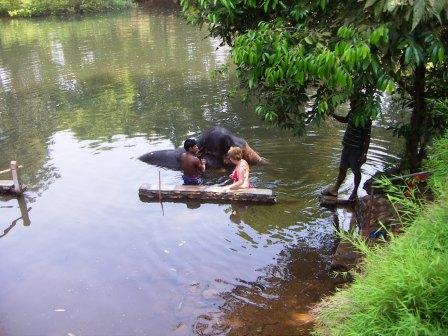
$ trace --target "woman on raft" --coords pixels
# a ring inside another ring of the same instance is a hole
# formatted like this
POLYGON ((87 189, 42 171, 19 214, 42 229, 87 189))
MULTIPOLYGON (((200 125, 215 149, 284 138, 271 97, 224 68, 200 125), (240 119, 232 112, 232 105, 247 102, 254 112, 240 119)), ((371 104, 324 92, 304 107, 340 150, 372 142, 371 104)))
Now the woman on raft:
POLYGON ((226 191, 241 189, 246 189, 251 187, 249 181, 249 176, 250 168, 248 163, 243 158, 243 152, 241 148, 237 147, 231 147, 228 152, 228 156, 230 161, 236 166, 232 173, 228 176, 232 179, 233 183, 229 186, 225 186, 224 189, 226 191))

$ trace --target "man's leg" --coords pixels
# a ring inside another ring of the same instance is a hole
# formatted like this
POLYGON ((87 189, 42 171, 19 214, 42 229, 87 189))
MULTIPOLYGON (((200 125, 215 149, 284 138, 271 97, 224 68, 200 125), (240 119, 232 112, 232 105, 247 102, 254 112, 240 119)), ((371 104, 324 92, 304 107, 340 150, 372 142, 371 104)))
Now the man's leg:
POLYGON ((343 166, 339 167, 339 173, 335 183, 333 187, 332 186, 332 191, 334 191, 336 195, 337 194, 340 187, 344 181, 346 177, 347 173, 347 167, 341 167, 343 166))
POLYGON ((354 200, 357 198, 357 194, 358 188, 360 184, 361 180, 361 175, 360 171, 355 172, 357 173, 354 172, 354 188, 352 192, 352 193, 349 198, 350 200, 354 200))
POLYGON ((350 157, 349 162, 350 167, 354 175, 354 188, 349 198, 349 200, 355 200, 357 197, 358 188, 360 184, 362 175, 361 174, 361 167, 362 163, 359 162, 359 158, 361 157, 361 153, 357 151, 354 151, 350 157))
POLYGON ((340 187, 344 181, 346 177, 348 167, 340 166, 339 169, 339 173, 337 178, 335 184, 331 186, 324 190, 323 194, 326 195, 337 197, 338 195, 338 191, 340 187))
POLYGON ((338 191, 340 187, 344 181, 346 177, 347 172, 349 165, 349 151, 344 146, 343 148, 340 161, 339 170, 338 176, 334 185, 327 188, 321 193, 324 195, 328 195, 337 197, 338 195, 338 191))

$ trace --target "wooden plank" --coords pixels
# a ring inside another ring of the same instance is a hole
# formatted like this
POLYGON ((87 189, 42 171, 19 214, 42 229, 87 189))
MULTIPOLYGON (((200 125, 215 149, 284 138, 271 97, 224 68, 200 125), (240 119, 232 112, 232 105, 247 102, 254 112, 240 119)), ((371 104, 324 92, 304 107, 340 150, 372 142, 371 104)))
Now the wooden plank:
POLYGON ((21 190, 18 194, 15 190, 14 183, 14 181, 10 180, 0 180, 0 194, 7 194, 16 195, 21 194, 25 189, 26 191, 27 187, 23 185, 21 185, 21 190))
POLYGON ((0 193, 10 193, 14 191, 14 182, 11 180, 0 180, 0 193))
POLYGON ((272 190, 266 189, 260 189, 252 188, 233 191, 224 191, 222 187, 218 186, 211 186, 169 185, 163 185, 159 186, 148 184, 143 184, 139 189, 139 195, 147 201, 177 201, 198 200, 206 202, 241 202, 248 203, 271 204, 275 204, 277 201, 277 195, 272 190))

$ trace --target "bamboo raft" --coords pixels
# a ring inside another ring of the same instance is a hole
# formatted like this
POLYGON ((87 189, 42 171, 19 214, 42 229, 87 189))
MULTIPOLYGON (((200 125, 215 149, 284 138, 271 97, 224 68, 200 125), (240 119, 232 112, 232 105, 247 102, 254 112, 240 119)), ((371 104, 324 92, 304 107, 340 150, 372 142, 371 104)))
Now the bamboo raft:
POLYGON ((209 202, 226 203, 239 202, 261 204, 273 204, 277 203, 277 197, 276 193, 269 189, 263 189, 253 188, 230 191, 223 191, 223 188, 219 186, 200 186, 180 185, 170 186, 143 184, 139 189, 139 196, 146 201, 162 201, 181 202, 191 200, 196 200, 209 202))

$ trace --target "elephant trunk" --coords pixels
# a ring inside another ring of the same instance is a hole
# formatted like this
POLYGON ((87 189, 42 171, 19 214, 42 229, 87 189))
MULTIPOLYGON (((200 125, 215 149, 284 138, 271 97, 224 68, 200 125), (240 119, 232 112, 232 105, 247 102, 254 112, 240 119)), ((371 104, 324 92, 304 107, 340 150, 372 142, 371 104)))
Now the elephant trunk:
POLYGON ((246 145, 244 149, 243 150, 243 158, 250 164, 266 164, 269 162, 264 158, 262 157, 246 143, 246 145))

